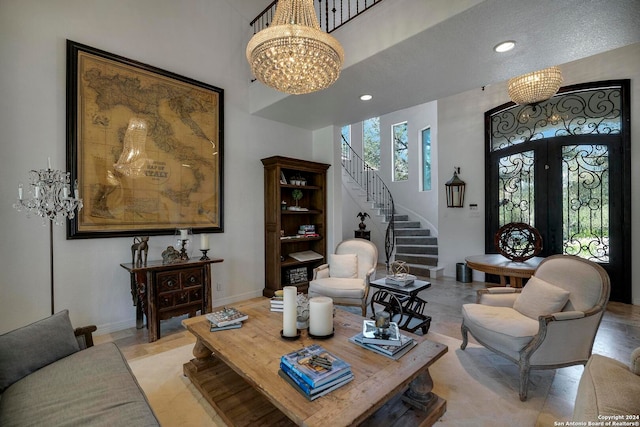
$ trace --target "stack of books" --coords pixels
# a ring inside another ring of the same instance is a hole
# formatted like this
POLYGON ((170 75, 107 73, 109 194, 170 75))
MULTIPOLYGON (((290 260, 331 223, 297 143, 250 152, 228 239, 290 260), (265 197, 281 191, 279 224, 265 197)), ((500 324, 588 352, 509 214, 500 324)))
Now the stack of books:
POLYGON ((363 331, 350 338, 349 341, 362 347, 396 360, 401 357, 417 344, 414 339, 405 335, 400 333, 398 326, 396 322, 390 322, 390 326, 388 329, 388 335, 381 336, 377 331, 374 320, 365 320, 363 323, 363 331))
POLYGON ((394 285, 403 287, 414 283, 416 276, 408 274, 398 274, 394 275, 389 275, 385 277, 385 283, 389 285, 394 285))
POLYGON ((243 321, 248 319, 248 315, 232 307, 224 307, 223 309, 215 312, 205 314, 210 323, 210 332, 240 328, 243 321))
POLYGON ((270 311, 275 312, 283 312, 284 310, 284 305, 283 296, 273 296, 270 300, 270 311))
POLYGON ((317 236, 316 232, 315 231, 315 225, 307 224, 309 225, 300 225, 298 231, 298 235, 304 236, 308 237, 317 236))
POLYGON ((354 379, 350 364, 332 354, 317 344, 313 344, 300 350, 281 356, 279 375, 309 400, 312 401, 344 385, 354 379))

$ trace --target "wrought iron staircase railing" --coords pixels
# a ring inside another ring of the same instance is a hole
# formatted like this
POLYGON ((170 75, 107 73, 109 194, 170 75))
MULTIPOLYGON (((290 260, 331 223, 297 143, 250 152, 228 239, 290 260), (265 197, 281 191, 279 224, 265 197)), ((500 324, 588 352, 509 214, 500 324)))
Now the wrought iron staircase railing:
MULTIPOLYGON (((348 22, 365 11, 382 1, 383 0, 314 0, 314 6, 319 22, 321 28, 328 33, 330 33, 348 22)), ((254 34, 269 26, 273 19, 278 0, 274 0, 269 6, 250 23, 254 34)))
POLYGON ((342 140, 342 166, 347 173, 366 193, 367 201, 373 202, 379 211, 384 214, 388 224, 385 233, 385 245, 386 267, 389 272, 390 260, 395 247, 395 208, 393 198, 390 191, 378 174, 376 170, 369 166, 352 148, 343 135, 342 140))

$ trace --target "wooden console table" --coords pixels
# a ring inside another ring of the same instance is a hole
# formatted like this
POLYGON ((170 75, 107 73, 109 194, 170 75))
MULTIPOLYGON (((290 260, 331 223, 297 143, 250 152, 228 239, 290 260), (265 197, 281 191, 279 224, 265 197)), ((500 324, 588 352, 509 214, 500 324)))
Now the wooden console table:
POLYGON ((500 286, 507 286, 507 276, 509 279, 509 285, 518 288, 522 288, 522 279, 531 277, 540 263, 545 258, 539 257, 534 257, 522 262, 516 262, 512 261, 500 254, 485 254, 466 257, 465 261, 470 268, 486 273, 493 274, 500 276, 500 286))
POLYGON ((153 342, 160 338, 160 321, 188 313, 191 318, 199 311, 203 314, 211 311, 212 304, 211 291, 211 264, 224 261, 218 257, 207 260, 200 260, 196 258, 179 263, 165 264, 160 261, 152 261, 143 266, 127 263, 119 264, 131 274, 131 290, 133 302, 136 307, 136 328, 142 328, 144 315, 149 331, 149 342, 153 342))

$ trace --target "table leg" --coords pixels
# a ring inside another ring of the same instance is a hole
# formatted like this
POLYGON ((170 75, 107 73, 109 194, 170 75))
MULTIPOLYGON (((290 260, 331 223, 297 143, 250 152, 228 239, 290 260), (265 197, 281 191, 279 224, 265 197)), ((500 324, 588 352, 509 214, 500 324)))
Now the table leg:
POLYGON ((132 273, 132 293, 134 300, 134 304, 136 307, 136 329, 142 329, 144 325, 144 318, 146 317, 148 322, 146 296, 146 275, 143 273, 132 273))
POLYGON ((438 400, 438 396, 432 392, 433 386, 433 381, 428 369, 427 369, 411 382, 409 388, 402 397, 403 401, 412 406, 425 412, 429 412, 438 400))
POLYGON ((198 359, 206 359, 210 357, 211 356, 213 352, 204 344, 200 338, 197 338, 197 340, 194 346, 194 348, 192 352, 194 356, 198 359))

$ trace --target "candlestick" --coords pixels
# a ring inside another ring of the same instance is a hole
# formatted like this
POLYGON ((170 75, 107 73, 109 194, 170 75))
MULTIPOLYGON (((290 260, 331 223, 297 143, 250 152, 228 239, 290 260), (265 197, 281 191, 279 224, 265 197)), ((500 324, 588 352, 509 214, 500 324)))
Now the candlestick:
POLYGON ((203 233, 203 234, 200 235, 200 249, 202 250, 206 250, 210 249, 209 244, 209 237, 208 235, 203 233))
POLYGON ((283 316, 283 331, 282 335, 285 337, 295 337, 297 334, 296 322, 297 312, 297 288, 294 286, 285 286, 283 289, 284 293, 283 298, 284 307, 283 316))
POLYGON ((201 251, 203 254, 201 258, 199 259, 202 261, 209 260, 208 256, 207 255, 208 249, 201 249, 201 251))
POLYGON ((318 337, 325 337, 333 334, 333 300, 328 297, 314 297, 309 300, 309 334, 318 337))

